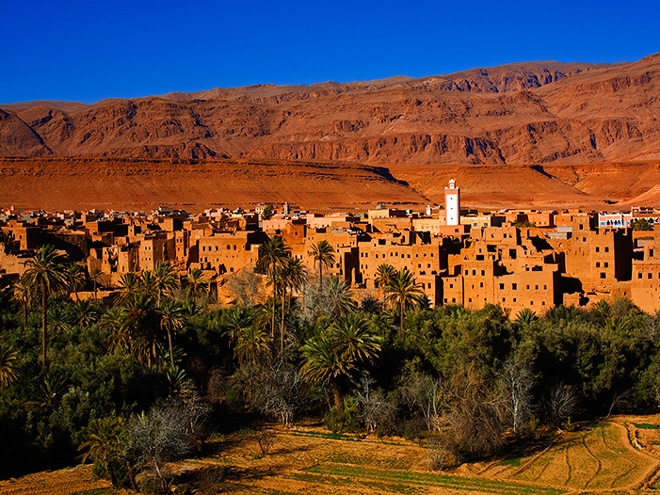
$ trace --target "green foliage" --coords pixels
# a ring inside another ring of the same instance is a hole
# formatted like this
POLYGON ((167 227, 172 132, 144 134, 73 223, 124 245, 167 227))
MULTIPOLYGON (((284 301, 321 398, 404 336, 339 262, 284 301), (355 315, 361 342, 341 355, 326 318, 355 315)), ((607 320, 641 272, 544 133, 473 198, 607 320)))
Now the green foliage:
POLYGON ((274 214, 274 207, 272 204, 268 204, 263 210, 261 214, 261 218, 264 220, 268 220, 272 218, 274 214))
POLYGON ((519 221, 513 223, 512 226, 522 228, 531 228, 536 227, 535 223, 527 221, 519 221))
POLYGON ((642 231, 652 231, 653 229, 653 225, 648 222, 649 221, 643 218, 642 218, 640 219, 633 219, 631 223, 631 226, 633 230, 642 231))
POLYGON ((334 407, 330 409, 325 418, 325 426, 334 433, 351 432, 357 431, 358 425, 358 417, 359 411, 357 401, 351 397, 347 397, 343 399, 342 407, 338 409, 334 407))
POLYGON ((83 463, 90 457, 94 463, 94 472, 96 476, 110 480, 113 486, 117 488, 128 485, 128 472, 126 459, 124 455, 124 442, 122 438, 125 426, 122 418, 110 416, 93 420, 83 430, 88 438, 80 445, 78 450, 84 451, 83 463))
MULTIPOLYGON (((123 275, 114 307, 107 307, 47 292, 45 301, 48 337, 48 367, 40 364, 43 296, 22 281, 0 297, 0 454, 7 461, 0 466, 2 474, 14 476, 24 470, 56 466, 75 458, 79 445, 95 463, 95 472, 125 486, 130 473, 120 465, 116 448, 121 424, 130 424, 150 438, 159 420, 151 408, 166 396, 193 397, 197 390, 207 392, 217 410, 215 424, 224 425, 229 417, 237 424, 255 416, 267 416, 288 424, 304 414, 324 417, 332 431, 356 431, 362 428, 382 434, 395 431, 411 439, 436 438, 443 427, 448 432, 436 461, 445 466, 451 454, 452 462, 492 454, 509 441, 504 432, 518 431, 517 441, 531 440, 542 425, 572 428, 575 421, 610 413, 645 411, 660 405, 660 316, 647 315, 623 298, 588 309, 557 307, 540 316, 526 309, 511 318, 500 306, 489 305, 475 312, 455 305, 430 309, 419 296, 418 285, 409 271, 380 268, 379 282, 390 304, 384 310, 375 299, 358 308, 350 286, 336 276, 306 282, 305 271, 279 237, 272 238, 260 248, 259 268, 268 276, 272 296, 266 306, 245 305, 212 310, 194 302, 207 291, 199 272, 190 271, 181 292, 172 268, 162 263, 152 272, 123 275), (188 301, 174 301, 187 291, 188 301)), ((155 460, 141 454, 140 466, 154 474, 167 456, 155 460)), ((167 488, 165 475, 154 486, 167 488)), ((318 258, 320 270, 328 265, 318 258)))
POLYGON ((424 302, 424 293, 421 286, 416 280, 411 272, 405 267, 391 275, 383 289, 387 292, 386 301, 399 309, 400 319, 400 329, 402 333, 404 329, 404 313, 407 308, 420 305, 424 302))
POLYGON ((19 376, 19 372, 17 369, 17 352, 13 350, 12 346, 4 345, 0 343, 0 396, 2 393, 3 388, 17 380, 19 376))
POLYGON ((308 255, 312 256, 319 265, 319 287, 322 287, 323 275, 323 266, 329 267, 335 262, 334 249, 327 240, 322 240, 312 246, 312 249, 308 253, 308 255))
POLYGON ((639 429, 647 429, 656 430, 660 429, 660 425, 656 424, 644 423, 633 423, 634 426, 639 429))

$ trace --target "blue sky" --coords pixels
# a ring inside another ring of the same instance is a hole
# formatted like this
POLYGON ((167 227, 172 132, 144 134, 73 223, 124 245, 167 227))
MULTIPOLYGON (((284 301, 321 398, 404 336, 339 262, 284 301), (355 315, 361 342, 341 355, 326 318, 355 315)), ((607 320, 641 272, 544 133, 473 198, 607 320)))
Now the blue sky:
POLYGON ((333 2, 269 1, 99 1, 0 0, 1 33, 0 80, 0 103, 45 99, 92 102, 109 97, 138 97, 176 91, 190 91, 264 83, 287 84, 309 84, 331 80, 342 82, 375 79, 398 75, 418 77, 515 62, 537 60, 600 62, 633 61, 660 51, 660 2, 561 1, 539 2, 473 1, 425 2, 337 0, 333 2))

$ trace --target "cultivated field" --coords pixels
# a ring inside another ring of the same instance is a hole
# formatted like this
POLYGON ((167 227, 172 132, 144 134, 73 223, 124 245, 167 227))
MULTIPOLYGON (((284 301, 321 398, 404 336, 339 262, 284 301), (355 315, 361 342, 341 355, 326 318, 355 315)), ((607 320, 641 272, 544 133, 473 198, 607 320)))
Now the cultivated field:
MULTIPOLYGON (((620 417, 584 426, 573 432, 562 432, 545 448, 521 457, 499 458, 486 462, 463 465, 450 472, 435 472, 428 469, 428 460, 432 449, 403 439, 334 434, 317 426, 299 426, 288 429, 275 427, 259 438, 273 441, 265 456, 256 440, 260 436, 250 431, 212 438, 206 455, 179 463, 172 467, 179 473, 175 493, 244 493, 280 495, 313 493, 317 495, 342 494, 527 494, 549 495, 567 493, 658 493, 660 468, 660 416, 620 417)), ((19 479, 0 482, 0 494, 79 495, 97 495, 114 493, 105 482, 92 481, 89 467, 31 475, 19 479)))

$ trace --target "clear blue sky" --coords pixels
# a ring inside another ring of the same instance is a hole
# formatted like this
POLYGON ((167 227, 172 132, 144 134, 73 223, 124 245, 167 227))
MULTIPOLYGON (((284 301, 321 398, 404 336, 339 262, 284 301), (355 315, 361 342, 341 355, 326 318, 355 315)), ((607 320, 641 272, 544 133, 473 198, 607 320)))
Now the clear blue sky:
POLYGON ((421 76, 449 73, 465 69, 534 60, 601 62, 632 61, 660 51, 660 1, 533 1, 520 2, 494 1, 330 1, 156 1, 0 0, 0 103, 45 99, 92 102, 109 97, 137 97, 176 91, 191 91, 262 83, 307 84, 332 80, 341 82, 378 79, 395 75, 421 76))

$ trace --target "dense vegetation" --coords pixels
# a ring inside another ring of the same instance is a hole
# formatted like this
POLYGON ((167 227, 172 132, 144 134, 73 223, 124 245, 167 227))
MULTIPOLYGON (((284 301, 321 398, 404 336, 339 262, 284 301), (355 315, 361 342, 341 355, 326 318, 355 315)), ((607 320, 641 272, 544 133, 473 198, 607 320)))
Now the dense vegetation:
POLYGON ((587 310, 557 306, 540 318, 528 309, 511 316, 495 305, 474 312, 454 305, 431 309, 411 273, 382 266, 377 276, 381 290, 357 303, 352 290, 336 277, 322 276, 323 267, 335 261, 332 249, 320 242, 311 253, 318 264, 318 274, 307 274, 299 260, 294 259, 277 236, 262 246, 258 268, 268 278, 266 287, 250 270, 233 276, 228 284, 236 294, 237 305, 217 309, 208 303, 207 285, 198 269, 181 278, 167 264, 158 264, 154 271, 124 275, 112 305, 77 299, 79 288, 95 286, 95 278, 74 265, 63 265, 50 247, 41 250, 18 282, 2 292, 0 306, 0 469, 3 476, 70 463, 81 455, 94 460, 96 472, 119 485, 164 488, 169 477, 162 461, 201 448, 205 428, 226 428, 237 417, 265 417, 288 424, 306 416, 322 417, 332 430, 365 431, 425 439, 440 445, 439 466, 496 454, 508 445, 535 438, 540 427, 569 427, 574 420, 630 411, 641 412, 656 409, 660 396, 660 340, 658 315, 645 314, 623 298, 587 310))

